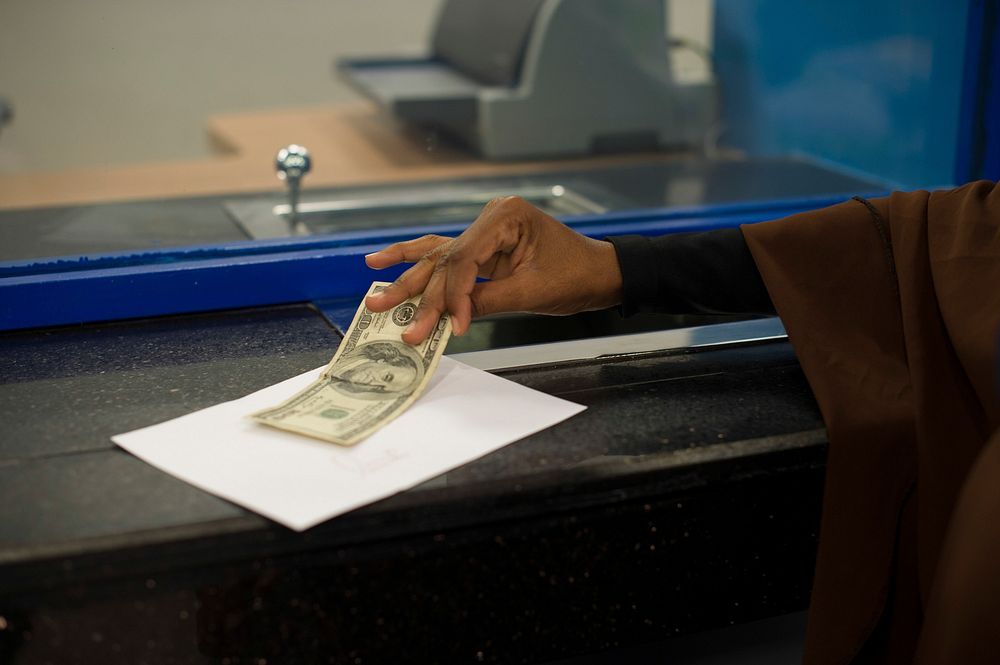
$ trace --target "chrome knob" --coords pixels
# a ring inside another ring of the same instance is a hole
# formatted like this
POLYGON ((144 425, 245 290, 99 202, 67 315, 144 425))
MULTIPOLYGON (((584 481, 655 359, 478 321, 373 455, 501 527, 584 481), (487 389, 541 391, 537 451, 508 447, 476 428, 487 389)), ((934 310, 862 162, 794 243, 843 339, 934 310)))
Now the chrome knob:
POLYGON ((288 221, 290 226, 295 227, 301 180, 311 169, 311 159, 307 149, 294 143, 279 150, 276 156, 275 163, 278 179, 286 181, 289 205, 288 221))
POLYGON ((290 181, 296 181, 300 179, 311 170, 311 159, 308 151, 305 147, 294 144, 292 144, 278 151, 276 158, 276 167, 279 179, 290 181))

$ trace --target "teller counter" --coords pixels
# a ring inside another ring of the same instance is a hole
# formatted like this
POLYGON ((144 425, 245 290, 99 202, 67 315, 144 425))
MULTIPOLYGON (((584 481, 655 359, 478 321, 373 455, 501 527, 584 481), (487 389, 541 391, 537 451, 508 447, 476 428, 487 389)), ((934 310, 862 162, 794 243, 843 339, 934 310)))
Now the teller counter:
MULTIPOLYGON (((9 206, 0 215, 0 502, 0 663, 46 663, 549 662, 664 640, 804 610, 813 568, 825 456, 825 428, 807 384, 777 319, 639 315, 623 321, 614 310, 560 318, 511 316, 483 319, 448 347, 454 358, 588 407, 581 415, 392 497, 298 534, 166 475, 114 446, 109 437, 247 394, 328 362, 369 282, 385 277, 364 268, 363 254, 388 242, 428 232, 457 233, 470 221, 467 208, 446 221, 398 212, 370 225, 360 212, 344 223, 325 206, 301 228, 269 232, 252 220, 280 218, 281 197, 251 178, 234 187, 150 188, 89 199, 73 189, 9 206)), ((876 190, 881 186, 798 159, 683 158, 663 155, 528 167, 513 164, 420 171, 430 179, 406 182, 404 200, 458 186, 489 193, 527 189, 561 196, 569 190, 596 207, 557 215, 589 236, 702 230, 770 219, 876 190)), ((380 200, 400 194, 403 166, 383 182, 320 178, 302 203, 380 200)))
MULTIPOLYGON (((793 354, 772 320, 731 323, 695 332, 633 334, 653 346, 688 345, 612 355, 590 349, 546 349, 563 361, 534 364, 533 345, 455 355, 481 366, 533 363, 493 370, 505 378, 588 406, 583 414, 387 500, 363 508, 297 534, 172 478, 114 447, 109 436, 240 396, 326 362, 340 335, 311 307, 291 306, 4 334, 1 348, 3 437, 0 494, 6 509, 0 522, 0 616, 4 617, 0 655, 8 663, 278 662, 545 662, 783 614, 805 608, 813 562, 825 449, 823 423, 793 354)), ((603 338, 611 347, 628 343, 615 336, 603 338)), ((600 316, 579 325, 597 330, 600 316)))

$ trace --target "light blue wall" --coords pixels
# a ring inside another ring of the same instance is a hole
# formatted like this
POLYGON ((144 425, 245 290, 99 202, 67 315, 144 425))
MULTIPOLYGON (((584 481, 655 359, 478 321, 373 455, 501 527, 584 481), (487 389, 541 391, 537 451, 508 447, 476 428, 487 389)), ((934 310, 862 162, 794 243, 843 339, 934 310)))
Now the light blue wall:
POLYGON ((721 143, 762 155, 801 153, 879 178, 891 185, 909 188, 948 185, 953 178, 959 129, 968 0, 852 0, 795 2, 791 0, 716 0, 715 59, 723 96, 725 132, 721 143))

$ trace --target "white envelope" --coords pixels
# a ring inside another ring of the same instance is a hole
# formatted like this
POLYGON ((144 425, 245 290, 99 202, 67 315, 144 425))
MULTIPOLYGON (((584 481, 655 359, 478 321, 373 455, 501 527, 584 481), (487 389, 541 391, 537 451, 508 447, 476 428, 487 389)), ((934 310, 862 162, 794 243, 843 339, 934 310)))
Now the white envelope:
POLYGON ((299 531, 422 482, 579 413, 584 407, 534 390, 444 357, 424 394, 407 411, 363 442, 346 448, 261 425, 247 418, 248 413, 279 403, 317 379, 322 367, 246 396, 146 428, 111 437, 116 444, 167 473, 299 531))

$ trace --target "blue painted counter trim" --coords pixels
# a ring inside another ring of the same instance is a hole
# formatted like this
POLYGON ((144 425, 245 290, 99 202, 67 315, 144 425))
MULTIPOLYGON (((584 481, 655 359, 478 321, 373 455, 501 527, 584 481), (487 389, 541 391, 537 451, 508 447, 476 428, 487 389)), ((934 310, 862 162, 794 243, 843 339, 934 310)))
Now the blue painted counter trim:
MULTIPOLYGON (((364 255, 396 242, 429 233, 455 234, 466 226, 461 224, 375 230, 309 238, 241 242, 190 248, 0 263, 0 331, 300 302, 359 299, 373 280, 395 280, 402 267, 373 272, 364 265, 364 255)), ((773 219, 838 203, 851 196, 843 196, 624 212, 567 219, 569 226, 591 237, 628 234, 651 235, 717 229, 773 219)))
POLYGON ((973 0, 970 4, 966 35, 964 73, 955 164, 955 182, 964 183, 979 179, 1000 180, 1000 0, 973 0))
POLYGON ((983 157, 982 169, 978 176, 987 180, 1000 181, 1000 0, 991 0, 986 20, 990 30, 989 47, 986 58, 986 65, 983 74, 985 89, 982 115, 984 128, 983 157))

